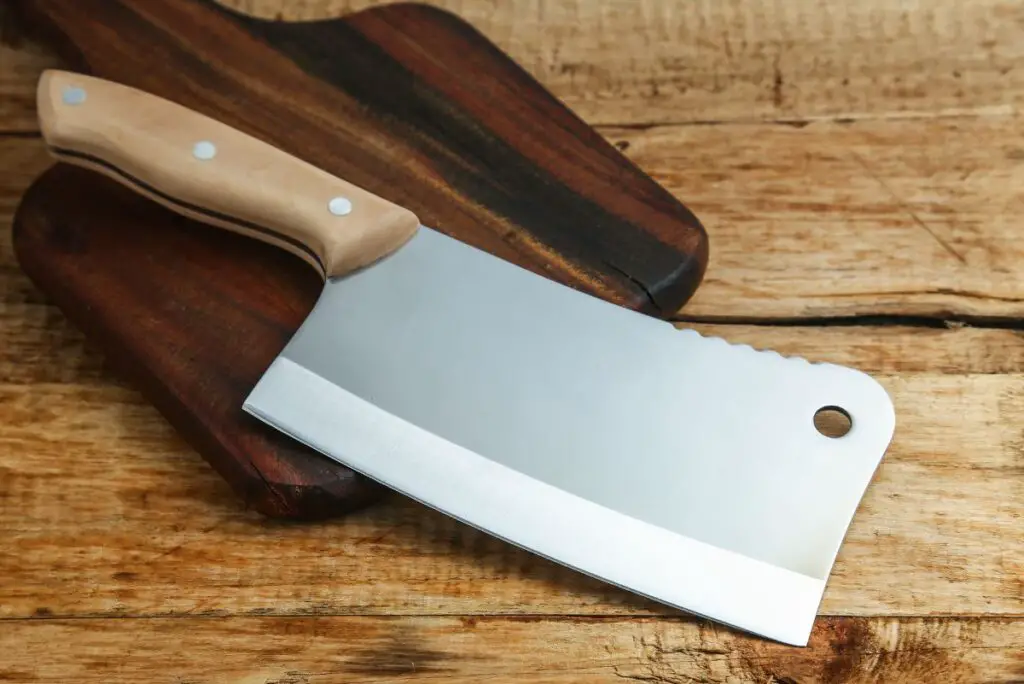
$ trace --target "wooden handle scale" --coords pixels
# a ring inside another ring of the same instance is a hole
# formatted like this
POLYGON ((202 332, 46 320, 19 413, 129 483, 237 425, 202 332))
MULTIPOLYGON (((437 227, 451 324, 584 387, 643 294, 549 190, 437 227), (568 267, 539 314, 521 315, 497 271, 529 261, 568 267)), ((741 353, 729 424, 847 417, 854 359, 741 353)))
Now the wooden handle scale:
POLYGON ((43 137, 54 158, 98 171, 184 216, 261 240, 290 251, 316 267, 324 277, 339 276, 384 257, 404 244, 419 228, 419 219, 411 212, 229 126, 160 97, 102 79, 64 71, 48 70, 41 77, 37 88, 38 110, 43 137))

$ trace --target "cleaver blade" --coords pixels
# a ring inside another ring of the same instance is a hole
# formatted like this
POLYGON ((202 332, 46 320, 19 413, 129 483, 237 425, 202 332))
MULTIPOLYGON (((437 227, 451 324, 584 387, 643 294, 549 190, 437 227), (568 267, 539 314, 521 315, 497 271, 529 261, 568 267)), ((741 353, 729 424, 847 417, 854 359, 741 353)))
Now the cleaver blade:
POLYGON ((48 70, 39 81, 38 102, 42 133, 54 157, 104 173, 181 214, 275 244, 306 259, 323 273, 326 285, 307 319, 254 387, 241 408, 289 436, 417 501, 524 549, 657 602, 784 643, 806 646, 831 569, 852 518, 895 431, 894 406, 881 384, 859 370, 761 351, 698 334, 564 286, 420 224, 413 214, 214 120, 152 95, 80 74, 48 70), (815 414, 828 407, 849 417, 851 429, 839 438, 817 431, 815 414))

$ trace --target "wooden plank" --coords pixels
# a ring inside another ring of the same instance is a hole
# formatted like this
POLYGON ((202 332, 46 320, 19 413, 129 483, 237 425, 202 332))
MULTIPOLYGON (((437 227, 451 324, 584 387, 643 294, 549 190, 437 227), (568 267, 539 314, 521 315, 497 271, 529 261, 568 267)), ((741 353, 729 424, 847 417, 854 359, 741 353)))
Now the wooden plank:
POLYGON ((844 124, 825 121, 801 127, 757 125, 601 130, 657 180, 693 208, 710 234, 710 259, 705 281, 683 314, 722 319, 850 316, 861 314, 913 314, 936 317, 969 316, 1019 318, 1024 312, 1024 275, 1019 268, 1024 252, 1018 236, 1024 149, 1013 142, 1018 123, 1014 116, 910 121, 882 120, 844 124))
MULTIPOLYGON (((1024 55, 1024 8, 1011 0, 985 0, 969 3, 947 0, 908 4, 877 0, 852 3, 806 0, 781 6, 771 0, 678 3, 673 0, 617 0, 595 3, 584 0, 489 2, 482 0, 432 0, 431 4, 453 11, 468 20, 592 124, 635 124, 835 117, 912 117, 1014 110, 1024 100, 1024 70, 1015 68, 1024 55)), ((0 120, 0 131, 34 127, 31 100, 35 72, 54 58, 44 50, 0 52, 0 120)), ((386 0, 222 0, 223 4, 265 18, 322 19, 380 4, 386 0)))
POLYGON ((988 374, 1014 374, 1024 368, 1024 333, 1016 330, 979 328, 959 325, 946 328, 937 328, 888 325, 816 326, 729 325, 700 323, 677 325, 695 329, 707 335, 718 335, 738 344, 750 344, 756 348, 776 350, 783 354, 801 356, 813 360, 827 360, 852 365, 870 372, 898 377, 903 374, 926 374, 932 377, 946 374, 964 377, 988 374))
POLYGON ((391 681, 437 681, 456 682, 507 681, 554 684, 573 682, 640 682, 670 684, 687 682, 832 683, 1009 682, 1024 676, 1024 663, 1019 646, 1024 640, 1024 620, 976 619, 831 619, 818 623, 808 648, 790 648, 688 620, 455 618, 317 618, 290 618, 43 620, 0 622, 0 642, 6 657, 0 663, 0 679, 21 682, 213 682, 315 684, 391 681))
MULTIPOLYGON (((1017 236, 1024 174, 1024 147, 1014 142, 1018 123, 1013 116, 915 121, 865 121, 852 124, 818 123, 799 128, 766 124, 704 127, 673 126, 648 129, 601 129, 604 134, 626 148, 635 162, 693 209, 710 231, 711 257, 705 281, 681 314, 687 317, 737 321, 832 317, 875 314, 1012 319, 1024 318, 1024 273, 1017 266, 1024 257, 1024 248, 1017 236)), ((0 173, 0 188, 6 193, 0 211, 12 209, 20 192, 47 162, 39 140, 0 140, 0 149, 24 162, 7 165, 0 173)))
MULTIPOLYGON (((533 556, 398 496, 361 514, 319 525, 279 526, 242 511, 224 484, 164 426, 134 392, 87 373, 74 380, 75 353, 66 355, 63 382, 0 385, 1 450, 9 455, 0 465, 0 523, 6 542, 0 558, 0 615, 14 617, 35 615, 300 614, 475 613, 672 614, 667 610, 533 556)), ((880 377, 895 398, 899 419, 896 439, 863 502, 840 554, 821 609, 827 615, 1024 614, 1024 551, 1019 543, 1024 491, 1020 430, 1014 417, 1024 412, 1024 374, 940 374, 913 371, 880 377)), ((872 347, 867 329, 862 338, 818 357, 843 362, 893 357, 872 347)), ((818 334, 814 329, 794 330, 788 349, 795 350, 818 334)), ((981 342, 952 331, 947 344, 981 342)), ((992 354, 1005 342, 999 333, 992 354)), ((821 338, 809 344, 823 350, 821 338)))
MULTIPOLYGON (((729 341, 806 357, 815 360, 837 358, 875 373, 982 374, 1015 373, 1024 366, 1024 331, 956 326, 948 329, 904 326, 791 326, 699 324, 677 324, 683 328, 692 328, 708 335, 726 337, 729 341)), ((0 308, 0 382, 12 384, 71 383, 111 379, 105 359, 87 344, 80 332, 68 322, 62 313, 45 302, 27 279, 17 273, 1 281, 8 286, 0 308)))
MULTIPOLYGON (((930 115, 940 112, 984 112, 1018 106, 1024 99, 1024 73, 1014 68, 1024 54, 1024 8, 1010 0, 984 0, 967 4, 954 0, 907 4, 875 0, 857 3, 804 0, 782 6, 771 0, 678 3, 673 0, 613 0, 609 2, 524 0, 496 4, 474 0, 431 0, 435 4, 465 17, 593 124, 769 119, 842 116, 930 115)), ((379 4, 378 0, 221 0, 226 4, 258 16, 319 19, 379 4)))

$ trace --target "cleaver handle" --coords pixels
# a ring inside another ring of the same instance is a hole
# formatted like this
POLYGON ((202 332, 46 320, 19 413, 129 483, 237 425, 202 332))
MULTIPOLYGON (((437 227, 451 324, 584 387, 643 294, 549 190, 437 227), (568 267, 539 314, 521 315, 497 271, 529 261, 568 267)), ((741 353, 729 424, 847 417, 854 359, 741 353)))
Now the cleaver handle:
POLYGON ((330 174, 241 131, 163 98, 103 79, 59 70, 46 70, 37 86, 37 107, 43 137, 54 158, 102 173, 182 215, 264 241, 292 252, 316 267, 324 277, 338 276, 371 263, 398 249, 418 230, 419 220, 412 212, 330 174))

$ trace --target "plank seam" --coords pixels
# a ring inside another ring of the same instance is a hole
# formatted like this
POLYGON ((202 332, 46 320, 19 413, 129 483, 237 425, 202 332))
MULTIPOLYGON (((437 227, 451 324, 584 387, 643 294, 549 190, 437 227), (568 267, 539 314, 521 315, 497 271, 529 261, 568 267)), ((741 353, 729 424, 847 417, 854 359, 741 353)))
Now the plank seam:
MULTIPOLYGON (((672 615, 575 614, 569 613, 544 614, 486 613, 329 613, 323 612, 303 613, 249 612, 231 613, 214 611, 209 613, 125 614, 94 614, 64 615, 54 614, 0 617, 0 624, 7 623, 36 621, 109 620, 171 620, 276 619, 409 619, 466 618, 517 621, 639 621, 682 622, 705 623, 704 619, 696 616, 672 615)), ((1024 613, 973 613, 941 614, 929 613, 925 614, 888 614, 864 615, 820 614, 815 620, 840 620, 844 621, 873 620, 912 620, 940 622, 986 620, 991 621, 1015 622, 1024 620, 1024 613)))
POLYGON ((801 128, 817 123, 845 125, 870 122, 900 122, 922 120, 975 119, 996 118, 1000 117, 1011 118, 1017 116, 1017 108, 1007 105, 972 110, 889 112, 867 113, 838 113, 810 116, 800 116, 776 118, 745 118, 695 119, 620 122, 610 121, 598 121, 590 122, 591 126, 598 130, 604 129, 642 131, 647 131, 659 128, 684 127, 741 126, 762 126, 769 125, 801 128))
POLYGON ((762 327, 786 327, 790 328, 803 327, 815 328, 822 327, 892 327, 946 329, 976 328, 983 329, 1018 331, 1024 330, 1024 319, 1012 318, 963 315, 942 315, 868 314, 827 316, 785 317, 709 316, 689 316, 680 314, 669 318, 670 322, 681 325, 696 324, 740 325, 762 327))

